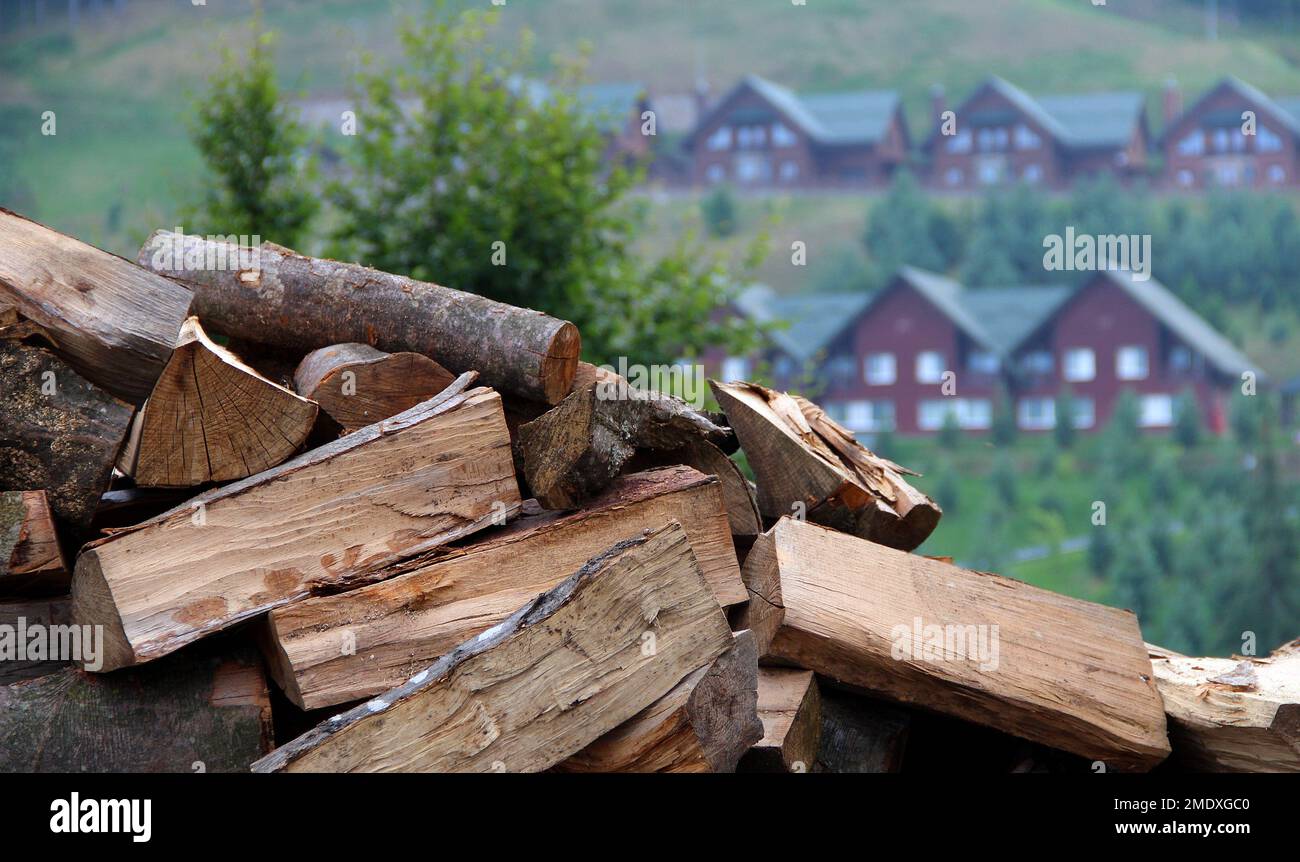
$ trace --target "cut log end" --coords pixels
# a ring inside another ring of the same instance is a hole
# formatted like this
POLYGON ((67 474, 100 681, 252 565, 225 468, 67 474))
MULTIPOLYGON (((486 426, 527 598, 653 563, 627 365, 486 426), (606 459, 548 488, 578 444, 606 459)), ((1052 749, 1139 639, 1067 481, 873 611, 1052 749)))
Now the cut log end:
POLYGON ((553 405, 558 404, 572 389, 581 351, 581 339, 577 326, 565 320, 556 330, 546 354, 543 358, 539 375, 547 403, 553 405))
POLYGON ((137 664, 138 659, 126 634, 109 586, 102 571, 97 552, 92 547, 82 552, 77 560, 72 585, 72 617, 75 623, 81 625, 89 624, 102 626, 103 636, 99 666, 86 669, 105 672, 137 664))

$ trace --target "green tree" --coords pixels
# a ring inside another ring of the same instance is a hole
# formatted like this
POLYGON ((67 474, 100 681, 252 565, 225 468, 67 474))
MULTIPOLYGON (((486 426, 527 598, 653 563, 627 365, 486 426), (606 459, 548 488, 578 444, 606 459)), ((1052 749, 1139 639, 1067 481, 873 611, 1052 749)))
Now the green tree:
POLYGON ((495 33, 496 11, 452 13, 442 2, 401 27, 402 58, 390 68, 364 71, 358 78, 360 121, 345 179, 331 184, 329 196, 338 209, 334 251, 385 270, 443 283, 511 303, 535 308, 575 322, 582 334, 585 358, 609 363, 624 355, 644 364, 671 362, 709 344, 742 353, 756 345, 754 325, 736 317, 715 315, 716 309, 735 296, 764 252, 765 236, 750 246, 735 276, 720 255, 707 255, 693 231, 664 256, 646 260, 638 251, 649 218, 645 202, 629 195, 643 171, 605 164, 606 139, 576 91, 583 78, 581 63, 566 64, 545 83, 527 76, 534 67, 528 33, 511 45, 495 33))
MULTIPOLYGON (((901 171, 895 178, 888 192, 870 209, 864 239, 864 244, 880 278, 889 279, 902 264, 938 271, 945 269, 946 261, 932 233, 943 221, 936 213, 936 206, 909 172, 901 171)), ((945 228, 943 239, 946 243, 952 241, 945 228)))
POLYGON ((720 238, 731 237, 737 230, 737 207, 734 195, 727 186, 718 186, 700 202, 700 209, 706 226, 710 235, 720 238))
POLYGON ((1185 449, 1195 448, 1199 443, 1202 436, 1201 411, 1194 393, 1190 388, 1180 396, 1177 402, 1173 437, 1185 449))
POLYGON ((937 441, 941 448, 948 452, 955 452, 960 446, 962 439, 962 431, 955 412, 950 410, 945 413, 944 419, 937 435, 937 441))
POLYGON ((997 457, 990 479, 996 495, 1000 503, 1008 509, 1014 509, 1019 499, 1018 484, 1018 476, 1011 458, 1007 453, 1002 453, 997 457))
POLYGON ((946 461, 940 466, 939 475, 935 487, 935 498, 946 514, 951 516, 956 512, 960 502, 960 483, 958 474, 951 462, 946 461))
POLYGON ((1005 388, 1001 388, 995 400, 990 434, 995 445, 1001 447, 1008 447, 1014 444, 1018 434, 1018 429, 1014 404, 1009 394, 1005 388))
POLYGON ((1069 387, 1065 387, 1058 395, 1055 400, 1055 424, 1053 432, 1055 444, 1062 450, 1067 450, 1071 448, 1077 436, 1075 402, 1069 387))
POLYGON ((187 213, 193 232, 254 235, 288 246, 297 246, 319 208, 319 196, 313 185, 312 161, 306 156, 307 135, 293 117, 276 84, 273 56, 273 35, 262 28, 260 14, 254 16, 247 54, 242 56, 226 48, 221 66, 209 80, 207 93, 198 100, 196 116, 191 125, 191 135, 210 176, 201 202, 187 213))

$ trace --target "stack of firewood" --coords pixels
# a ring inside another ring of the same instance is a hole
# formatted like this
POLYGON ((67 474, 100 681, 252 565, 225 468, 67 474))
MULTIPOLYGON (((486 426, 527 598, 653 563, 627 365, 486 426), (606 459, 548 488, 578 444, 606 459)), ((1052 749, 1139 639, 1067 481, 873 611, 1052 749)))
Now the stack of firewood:
POLYGON ((708 413, 580 361, 580 336, 572 323, 428 283, 265 245, 256 249, 158 231, 131 264, 9 212, 0 210, 0 770, 333 771, 893 771, 901 769, 1147 770, 1168 759, 1197 769, 1300 770, 1300 649, 1242 661, 1183 658, 1145 645, 1133 615, 914 553, 940 522, 941 508, 911 484, 909 470, 869 451, 811 401, 746 382, 710 383, 721 412, 708 413), (755 483, 731 457, 742 451, 755 483))

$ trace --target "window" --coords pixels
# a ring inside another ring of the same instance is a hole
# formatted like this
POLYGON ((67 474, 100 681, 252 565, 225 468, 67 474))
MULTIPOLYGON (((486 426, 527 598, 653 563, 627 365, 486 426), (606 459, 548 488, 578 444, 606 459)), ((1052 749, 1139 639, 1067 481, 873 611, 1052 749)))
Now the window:
POLYGON ((972 150, 973 139, 970 130, 962 130, 949 137, 946 146, 948 152, 953 153, 968 153, 972 150))
POLYGON ((764 182, 770 180, 772 166, 767 156, 763 154, 753 153, 751 154, 742 154, 735 156, 735 172, 738 181, 748 184, 764 182))
POLYGON ((1021 368, 1024 373, 1032 375, 1046 375, 1051 374, 1054 368, 1054 362, 1052 354, 1045 350, 1037 350, 1026 353, 1020 361, 1021 368))
POLYGON ((746 126, 738 129, 737 134, 737 146, 741 149, 754 149, 762 146, 765 138, 765 128, 761 126, 746 126))
POLYGON ((1064 356, 1064 379, 1071 382, 1089 381, 1095 379, 1095 354, 1091 348, 1072 348, 1066 350, 1064 356))
POLYGON ((985 160, 980 163, 978 167, 978 177, 981 183, 988 185, 996 184, 1001 182, 1003 175, 1004 167, 1002 161, 992 160, 985 160))
POLYGON ((780 178, 784 181, 788 182, 797 179, 799 172, 799 166, 797 162, 788 160, 783 162, 780 167, 780 178))
POLYGON ((959 428, 970 430, 985 430, 991 427, 992 415, 991 401, 987 399, 941 398, 924 400, 918 403, 917 425, 921 430, 934 431, 943 427, 948 416, 952 416, 959 428))
POLYGON ((725 150, 729 149, 732 142, 732 131, 730 127, 724 125, 715 130, 708 138, 706 143, 707 149, 714 151, 725 150))
POLYGON ((1084 397, 1072 398, 1073 426, 1078 429, 1092 428, 1095 423, 1095 399, 1084 397))
POLYGON ((1016 125, 1014 132, 1014 139, 1016 148, 1020 150, 1033 150, 1038 149, 1041 144, 1041 139, 1033 130, 1024 125, 1016 125))
POLYGON ((1261 125, 1257 126, 1256 149, 1259 152, 1280 152, 1283 148, 1283 143, 1282 138, 1270 129, 1261 125))
POLYGON ((894 402, 886 400, 867 401, 851 401, 838 405, 842 409, 843 419, 839 420, 850 430, 856 432, 867 432, 893 429, 895 423, 894 402))
POLYGON ((960 168, 952 167, 945 170, 945 183, 950 186, 960 186, 964 181, 964 173, 960 168))
POLYGON ((744 357, 726 357, 722 363, 721 375, 724 382, 738 381, 747 381, 751 376, 750 371, 751 367, 749 359, 744 357))
POLYGON ((1172 371, 1181 372, 1185 372, 1191 369, 1193 362, 1193 356, 1191 350, 1184 346, 1177 346, 1170 351, 1169 358, 1169 366, 1172 371))
POLYGON ((999 127, 980 129, 977 138, 980 150, 986 152, 996 152, 1005 151, 1008 147, 1010 136, 1007 129, 999 127))
POLYGON ((1280 165, 1270 165, 1267 171, 1267 176, 1270 183, 1277 185, 1286 183, 1286 170, 1280 165))
POLYGON ((1031 430, 1046 430, 1055 427, 1055 403, 1052 398, 1040 397, 1020 399, 1018 406, 1018 424, 1022 429, 1031 430))
POLYGON ((1172 425, 1173 419, 1173 397, 1167 394, 1143 395, 1140 400, 1140 406, 1139 427, 1166 427, 1172 425))
POLYGON ((1140 346, 1126 346, 1118 349, 1116 357, 1116 376, 1122 380, 1138 380, 1145 379, 1149 373, 1147 349, 1140 346))
POLYGON ((773 124, 771 128, 771 140, 774 147, 794 147, 798 142, 798 138, 790 129, 783 124, 778 122, 773 124))
POLYGON ((1214 131, 1212 136, 1213 144, 1213 148, 1216 152, 1225 153, 1229 151, 1231 144, 1230 134, 1227 129, 1219 128, 1214 131))
POLYGON ((1199 128, 1178 141, 1177 146, 1177 150, 1179 154, 1189 156, 1198 156, 1203 154, 1205 149, 1205 138, 1203 133, 1199 128))
POLYGON ((896 365, 895 356, 891 353, 875 353, 866 355, 864 363, 864 374, 866 382, 873 385, 889 385, 896 382, 896 365))
POLYGON ((1026 183, 1031 184, 1036 184, 1042 181, 1043 171, 1041 165, 1033 163, 1026 166, 1023 171, 1023 178, 1026 183))
POLYGON ((718 183, 724 180, 726 175, 725 168, 719 164, 711 164, 706 170, 706 178, 709 183, 718 183))
POLYGON ((916 359, 916 380, 920 383, 940 383, 946 370, 943 354, 936 351, 924 351, 917 354, 916 359))
POLYGON ((975 373, 988 374, 996 374, 1000 367, 1000 360, 996 354, 986 351, 973 351, 968 355, 967 364, 968 370, 975 373))

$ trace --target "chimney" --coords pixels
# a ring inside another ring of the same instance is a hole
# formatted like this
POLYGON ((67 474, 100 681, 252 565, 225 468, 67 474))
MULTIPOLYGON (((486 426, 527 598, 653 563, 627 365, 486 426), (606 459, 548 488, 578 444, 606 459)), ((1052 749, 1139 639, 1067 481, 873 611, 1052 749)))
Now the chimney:
POLYGON ((945 92, 942 84, 935 83, 930 87, 930 95, 932 114, 932 118, 936 125, 940 123, 942 113, 946 110, 945 97, 945 92))
POLYGON ((1165 83, 1162 100, 1164 122, 1166 126, 1172 124, 1182 112, 1182 99, 1181 92, 1175 79, 1169 78, 1165 83))

